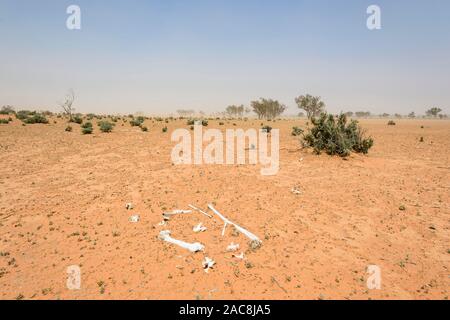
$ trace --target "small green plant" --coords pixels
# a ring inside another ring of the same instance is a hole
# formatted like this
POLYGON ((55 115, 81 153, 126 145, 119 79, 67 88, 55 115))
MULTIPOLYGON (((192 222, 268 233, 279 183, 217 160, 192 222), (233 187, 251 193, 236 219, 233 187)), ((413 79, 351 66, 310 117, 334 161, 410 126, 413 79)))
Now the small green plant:
POLYGON ((73 129, 70 125, 66 127, 65 130, 67 132, 72 132, 73 129))
POLYGON ((187 125, 192 126, 196 124, 196 122, 201 122, 201 125, 205 127, 209 125, 208 120, 204 119, 202 120, 194 119, 190 119, 187 121, 187 125))
POLYGON ((70 118, 72 119, 69 119, 69 122, 77 123, 78 124, 82 124, 83 122, 83 120, 81 116, 79 115, 75 115, 70 118))
POLYGON ((114 126, 114 124, 107 121, 100 121, 98 124, 99 127, 101 132, 108 133, 109 133, 113 130, 114 126))
POLYGON ((81 126, 82 130, 83 135, 92 134, 93 130, 93 126, 91 122, 87 122, 85 123, 81 126))
POLYGON ((396 125, 395 121, 391 120, 388 122, 389 127, 390 126, 395 126, 396 125))
POLYGON ((146 126, 142 126, 142 124, 140 127, 143 132, 148 132, 148 128, 146 126))
POLYGON ((9 120, 7 119, 0 119, 0 124, 8 124, 9 122, 9 120))
POLYGON ((292 133, 291 132, 292 136, 301 136, 299 135, 303 134, 304 130, 296 126, 294 128, 293 126, 292 133))
POLYGON ((347 121, 347 117, 344 113, 337 117, 324 113, 317 119, 313 117, 311 120, 313 126, 304 137, 304 141, 307 146, 312 147, 317 154, 319 154, 323 151, 330 155, 338 155, 342 157, 346 157, 353 151, 359 153, 367 154, 370 148, 373 146, 374 142, 372 138, 365 138, 365 133, 356 120, 351 120, 349 124, 347 121))
POLYGON ((44 115, 37 113, 35 114, 30 116, 23 120, 24 123, 29 124, 48 124, 49 122, 44 115))
POLYGON ((222 126, 224 125, 224 122, 219 122, 219 125, 222 126))
POLYGON ((145 119, 143 116, 138 116, 140 117, 134 118, 131 120, 130 121, 130 125, 133 127, 137 126, 141 126, 144 123, 145 119))
POLYGON ((168 129, 167 127, 163 127, 162 130, 163 133, 165 133, 169 130, 168 129))

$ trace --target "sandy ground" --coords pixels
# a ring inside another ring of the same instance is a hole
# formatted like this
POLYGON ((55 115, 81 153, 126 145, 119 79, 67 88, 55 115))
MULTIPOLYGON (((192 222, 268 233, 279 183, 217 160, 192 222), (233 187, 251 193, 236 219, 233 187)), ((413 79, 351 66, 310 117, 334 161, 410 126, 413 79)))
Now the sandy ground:
MULTIPOLYGON (((176 128, 187 127, 185 121, 169 122, 169 133, 162 133, 163 123, 147 121, 148 134, 120 122, 111 134, 102 134, 95 127, 95 134, 83 137, 77 124, 72 133, 64 132, 64 120, 47 125, 23 125, 18 121, 0 127, 0 299, 376 299, 447 299, 449 294, 450 241, 450 121, 396 120, 397 126, 388 127, 387 120, 361 120, 362 124, 374 138, 376 143, 368 156, 352 155, 348 160, 324 155, 318 156, 299 148, 298 138, 290 136, 292 125, 304 126, 304 121, 278 121, 270 126, 281 129, 280 172, 274 176, 261 176, 259 165, 223 166, 172 166, 170 152, 175 143, 170 142, 170 133, 176 128), (197 213, 173 218, 166 227, 159 226, 163 210, 188 209, 188 203, 204 208, 211 202, 221 213, 264 239, 262 247, 256 251, 248 250, 248 239, 228 228, 225 237, 221 236, 223 223, 215 217, 211 219, 197 213), (162 229, 170 229, 174 237, 191 242, 198 241, 206 245, 206 252, 193 254, 157 239, 162 229), (369 290, 366 286, 368 265, 377 265, 381 268, 382 290, 369 290), (66 287, 67 267, 77 264, 81 269, 81 290, 70 290, 66 287), (240 244, 247 260, 240 261, 224 250, 232 242, 240 244), (218 263, 207 275, 201 267, 204 256, 212 257, 218 263), (191 228, 201 221, 209 230, 196 235, 191 228), (131 224, 129 216, 139 213, 141 221, 131 224), (127 202, 134 202, 135 208, 129 212, 124 208, 127 202), (299 188, 301 195, 291 193, 293 187, 299 188)), ((260 127, 260 121, 235 121, 238 128, 260 127)), ((217 121, 209 121, 212 128, 235 128, 231 121, 220 127, 217 121)))

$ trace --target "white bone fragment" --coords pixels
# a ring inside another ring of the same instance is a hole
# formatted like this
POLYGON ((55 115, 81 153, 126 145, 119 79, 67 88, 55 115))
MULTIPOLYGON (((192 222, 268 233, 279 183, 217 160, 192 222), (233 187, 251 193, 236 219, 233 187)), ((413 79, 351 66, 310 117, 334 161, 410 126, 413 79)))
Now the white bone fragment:
POLYGON ((194 210, 195 210, 201 213, 210 218, 211 218, 213 217, 204 211, 190 204, 191 205, 187 205, 194 210))
POLYGON ((193 212, 190 210, 174 210, 170 212, 164 212, 163 215, 164 220, 166 220, 166 221, 170 220, 171 216, 182 214, 189 214, 193 212))
POLYGON ((297 194, 297 195, 301 194, 301 191, 295 188, 292 188, 291 191, 293 194, 297 194))
POLYGON ((158 226, 164 226, 168 223, 165 221, 161 221, 163 222, 158 223, 158 226))
POLYGON ((159 235, 159 239, 179 246, 188 250, 192 252, 196 252, 201 251, 205 248, 204 247, 203 245, 199 243, 189 243, 179 240, 175 239, 170 236, 170 231, 168 230, 164 230, 166 231, 161 231, 159 235))
POLYGON ((244 257, 244 253, 243 252, 239 255, 234 255, 232 256, 238 259, 242 260, 246 257, 244 257))
POLYGON ((131 216, 129 220, 131 221, 129 222, 135 223, 139 222, 140 218, 140 216, 138 215, 135 215, 131 216))
POLYGON ((126 207, 127 210, 132 210, 134 207, 132 203, 126 203, 125 207, 126 207))
POLYGON ((256 241, 260 243, 262 242, 257 236, 247 230, 232 222, 226 218, 214 208, 212 204, 209 204, 208 207, 225 222, 225 228, 227 224, 231 224, 232 225, 240 232, 246 236, 252 241, 256 241))
POLYGON ((233 242, 227 247, 227 251, 230 252, 234 252, 238 250, 240 246, 239 244, 234 244, 233 242))
POLYGON ((228 224, 229 223, 225 222, 222 232, 222 238, 225 234, 226 228, 228 224))
POLYGON ((207 230, 208 229, 201 224, 203 223, 199 223, 198 225, 193 228, 193 230, 196 234, 197 233, 203 232, 207 230))
POLYGON ((209 269, 213 268, 214 264, 215 266, 215 261, 208 257, 205 257, 204 261, 203 259, 203 267, 206 273, 210 272, 209 271, 209 269))

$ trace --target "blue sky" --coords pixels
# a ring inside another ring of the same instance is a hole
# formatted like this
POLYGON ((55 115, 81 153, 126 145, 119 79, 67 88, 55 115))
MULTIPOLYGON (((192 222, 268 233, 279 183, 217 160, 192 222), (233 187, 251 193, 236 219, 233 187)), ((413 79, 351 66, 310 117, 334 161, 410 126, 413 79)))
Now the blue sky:
POLYGON ((229 104, 245 104, 260 97, 274 98, 287 105, 289 115, 298 113, 294 100, 297 95, 308 93, 322 96, 331 112, 366 110, 376 113, 423 113, 428 107, 437 106, 450 113, 450 0, 413 1, 317 0, 272 0, 222 0, 147 1, 63 0, 0 0, 0 105, 9 104, 22 108, 58 110, 57 102, 62 99, 69 88, 73 88, 77 94, 76 107, 79 112, 132 113, 139 111, 154 114, 173 112, 179 109, 193 109, 208 112, 222 111, 229 104), (371 31, 366 28, 366 8, 374 3, 381 7, 382 30, 371 31), (81 30, 71 31, 66 28, 66 9, 71 3, 81 7, 81 30))

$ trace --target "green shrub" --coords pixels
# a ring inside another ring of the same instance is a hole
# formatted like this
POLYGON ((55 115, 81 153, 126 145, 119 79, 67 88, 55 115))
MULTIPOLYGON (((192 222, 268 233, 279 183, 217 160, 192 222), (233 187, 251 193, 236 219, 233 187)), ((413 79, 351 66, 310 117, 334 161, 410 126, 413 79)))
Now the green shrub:
POLYGON ((107 121, 101 121, 97 123, 100 128, 100 131, 106 133, 108 133, 112 131, 114 127, 114 124, 107 121))
POLYGON ((70 125, 66 127, 65 130, 67 132, 72 132, 73 129, 70 125))
POLYGON ((8 124, 9 122, 9 120, 7 119, 0 119, 0 124, 8 124))
POLYGON ((86 127, 88 128, 83 128, 82 130, 82 134, 86 135, 88 134, 92 134, 93 130, 93 127, 86 127))
POLYGON ((145 119, 144 117, 140 116, 136 118, 132 118, 134 119, 130 120, 130 124, 132 127, 139 126, 140 126, 144 123, 145 119))
POLYGON ((48 124, 49 122, 44 115, 36 113, 33 113, 35 114, 30 115, 24 119, 22 121, 27 124, 48 124))
POLYGON ((91 122, 87 122, 85 123, 81 126, 82 128, 82 132, 84 135, 88 134, 92 134, 93 130, 93 126, 91 122))
POLYGON ((167 127, 163 127, 162 130, 163 133, 165 133, 169 130, 168 129, 167 127))
POLYGON ((304 130, 296 126, 294 128, 293 126, 292 133, 291 132, 292 136, 301 136, 299 135, 303 134, 304 130))
POLYGON ((390 126, 395 126, 396 125, 395 121, 391 120, 388 122, 389 127, 390 126))
POLYGON ((142 126, 140 127, 143 132, 148 132, 148 128, 146 126, 142 126))
POLYGON ((5 115, 14 114, 15 112, 13 107, 11 106, 3 106, 0 110, 0 114, 5 115))
POLYGON ((313 126, 305 136, 304 140, 307 146, 312 147, 317 154, 319 154, 323 151, 330 155, 338 155, 343 157, 347 156, 353 151, 359 153, 367 154, 370 148, 373 146, 374 142, 372 138, 364 138, 364 131, 363 131, 356 120, 352 120, 348 124, 346 115, 342 114, 336 118, 332 115, 327 115, 326 113, 321 115, 318 119, 312 117, 311 121, 313 126))
POLYGON ((83 122, 83 120, 81 116, 79 115, 74 115, 76 116, 72 116, 72 118, 68 121, 71 122, 79 124, 82 124, 83 122))
POLYGON ((224 125, 224 122, 219 122, 219 125, 222 126, 224 125))

